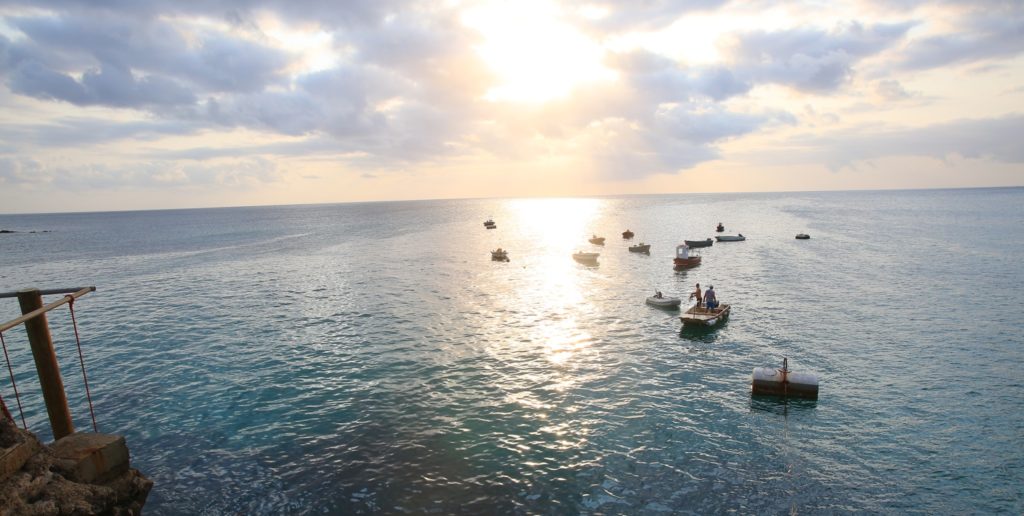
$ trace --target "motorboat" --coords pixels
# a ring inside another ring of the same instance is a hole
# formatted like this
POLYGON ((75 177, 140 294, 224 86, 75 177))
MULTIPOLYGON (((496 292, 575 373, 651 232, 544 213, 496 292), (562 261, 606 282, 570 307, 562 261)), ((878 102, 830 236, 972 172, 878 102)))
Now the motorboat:
POLYGON ((701 262, 701 256, 697 255, 690 256, 689 251, 689 247, 685 244, 681 244, 676 247, 676 254, 673 261, 675 269, 684 269, 698 266, 701 262))
POLYGON ((735 235, 737 236, 729 235, 715 236, 715 239, 719 242, 728 242, 741 241, 745 241, 745 237, 741 234, 735 235))
POLYGON ((712 327, 724 322, 729 316, 731 306, 727 304, 720 304, 717 308, 711 309, 695 305, 683 313, 680 319, 684 326, 712 327))
POLYGON ((709 247, 713 245, 714 241, 712 238, 708 238, 705 240, 684 240, 684 243, 691 248, 696 248, 709 247))
POLYGON ((654 295, 646 298, 646 304, 660 308, 666 308, 670 309, 677 308, 681 305, 681 298, 665 296, 659 291, 654 295))
POLYGON ((724 232, 725 228, 724 225, 720 222, 719 222, 716 228, 716 232, 724 232))
POLYGON ((582 252, 578 251, 572 255, 574 260, 581 262, 592 263, 596 263, 600 253, 594 253, 582 252))
POLYGON ((632 245, 628 248, 630 252, 641 253, 650 253, 650 244, 645 244, 641 242, 636 245, 632 245))
POLYGON ((492 219, 488 219, 483 223, 486 229, 492 229, 496 228, 496 224, 492 219))
POLYGON ((799 233, 801 234, 797 234, 795 238, 798 239, 810 239, 810 237, 809 235, 804 233, 799 233))
POLYGON ((505 250, 499 247, 498 249, 491 251, 492 260, 497 261, 509 261, 508 254, 507 250, 505 250))
POLYGON ((588 241, 593 244, 598 245, 604 245, 605 239, 604 237, 599 237, 595 235, 592 235, 592 236, 588 241))
POLYGON ((626 231, 622 233, 623 240, 624 239, 631 239, 633 238, 635 234, 631 230, 627 229, 626 231))

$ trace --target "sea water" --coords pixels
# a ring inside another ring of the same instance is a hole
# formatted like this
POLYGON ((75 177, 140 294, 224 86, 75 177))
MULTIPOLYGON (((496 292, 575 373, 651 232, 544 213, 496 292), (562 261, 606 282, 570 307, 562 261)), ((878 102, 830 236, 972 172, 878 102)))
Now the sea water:
MULTIPOLYGON (((461 200, 104 213, 0 216, 0 228, 20 231, 0 236, 0 290, 97 286, 75 304, 99 431, 126 435, 134 465, 156 482, 146 508, 147 514, 408 513, 540 514, 801 513, 1022 513, 1024 500, 1024 188, 967 190, 689 195, 593 198, 461 200), (698 282, 734 308, 724 327, 682 332, 678 314, 644 305, 655 289, 685 298, 698 282), (785 356, 793 370, 819 375, 821 387, 817 402, 750 398, 752 368, 780 366, 785 356), (671 268, 676 244, 712 236, 717 222, 748 240, 703 248, 701 266, 681 272, 671 268), (652 248, 649 255, 630 253, 620 234, 628 228, 652 248), (597 267, 573 262, 574 251, 601 252, 597 267), (490 249, 509 249, 510 262, 491 262, 490 249), (608 238, 602 247, 586 242, 594 234, 608 238), (481 222, 492 216, 498 228, 486 231, 481 222)), ((20 328, 4 332, 30 430, 51 439, 25 333, 20 328)), ((66 307, 49 315, 75 425, 92 428, 66 307)), ((0 299, 0 321, 19 315, 15 299, 0 299)), ((0 393, 15 408, 10 379, 2 375, 0 393)))

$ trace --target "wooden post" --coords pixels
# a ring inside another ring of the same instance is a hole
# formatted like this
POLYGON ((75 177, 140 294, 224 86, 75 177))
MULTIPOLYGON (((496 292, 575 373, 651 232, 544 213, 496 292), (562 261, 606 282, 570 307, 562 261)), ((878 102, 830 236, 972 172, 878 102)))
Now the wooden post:
MULTIPOLYGON (((24 323, 34 359, 55 441, 74 433, 74 429, 61 376, 48 325, 46 314, 42 313, 24 323)), ((25 289, 18 291, 18 299, 23 315, 43 307, 41 292, 37 289, 25 289)))

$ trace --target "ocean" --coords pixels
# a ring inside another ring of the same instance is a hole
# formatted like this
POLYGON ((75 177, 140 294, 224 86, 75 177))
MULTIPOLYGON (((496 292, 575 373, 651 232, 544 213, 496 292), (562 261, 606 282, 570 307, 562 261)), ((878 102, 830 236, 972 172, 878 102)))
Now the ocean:
MULTIPOLYGON (((483 199, 156 211, 0 216, 0 228, 20 232, 0 235, 0 290, 97 286, 75 304, 99 431, 126 435, 134 465, 155 481, 146 514, 414 514, 1023 513, 1024 500, 1024 188, 911 191, 718 194, 542 199, 483 199), (678 314, 644 305, 654 290, 685 298, 698 281, 734 307, 726 325, 709 331, 682 331, 678 314), (751 398, 752 368, 780 366, 784 356, 793 370, 819 375, 818 401, 751 398), (748 239, 704 248, 700 267, 673 271, 673 249, 684 239, 707 239, 718 222, 748 239), (631 254, 620 234, 628 228, 652 247, 650 255, 631 254), (592 268, 570 258, 577 249, 602 253, 592 268), (510 262, 491 262, 490 249, 509 249, 510 262), (603 247, 586 242, 594 234, 608 238, 603 247), (482 222, 491 216, 498 228, 485 231, 482 222)), ((48 316, 77 428, 91 428, 68 310, 60 307, 48 316)), ((52 438, 23 329, 4 332, 31 431, 52 438)), ((0 299, 0 322, 19 316, 16 299, 0 299)), ((7 372, 0 376, 0 394, 15 408, 7 372)))

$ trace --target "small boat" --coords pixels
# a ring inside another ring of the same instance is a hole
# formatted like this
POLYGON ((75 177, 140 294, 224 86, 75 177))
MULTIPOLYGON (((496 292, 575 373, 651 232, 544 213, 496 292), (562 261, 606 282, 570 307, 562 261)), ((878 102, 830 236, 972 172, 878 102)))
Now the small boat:
POLYGON ((645 244, 641 242, 636 245, 632 245, 628 248, 630 252, 643 253, 650 253, 650 244, 645 244))
POLYGON ((631 239, 634 237, 634 233, 631 230, 627 229, 626 231, 622 233, 623 240, 624 239, 631 239))
POLYGON ((715 326, 725 321, 729 315, 731 306, 727 304, 720 304, 716 309, 709 309, 702 307, 698 307, 695 305, 686 311, 680 318, 684 326, 715 326))
POLYGON ((810 239, 810 237, 809 235, 804 233, 799 233, 801 234, 797 234, 795 238, 798 239, 810 239))
POLYGON ((724 225, 720 222, 719 222, 716 228, 716 232, 724 232, 725 228, 724 225))
POLYGON ((701 256, 689 256, 689 246, 682 244, 676 247, 676 255, 673 261, 675 269, 682 269, 695 267, 701 264, 701 256))
POLYGON ((684 243, 691 248, 697 248, 708 247, 712 246, 714 241, 710 237, 705 240, 684 240, 684 243))
POLYGON ((486 229, 492 229, 496 228, 496 224, 492 219, 488 219, 483 223, 486 229))
POLYGON ((736 235, 738 236, 726 235, 720 236, 716 236, 715 239, 719 242, 745 241, 745 237, 741 234, 736 235))
POLYGON ((600 253, 594 253, 580 252, 578 251, 572 255, 574 260, 581 262, 592 263, 596 263, 600 253))
POLYGON ((678 308, 682 302, 680 298, 664 296, 659 290, 655 295, 646 298, 646 304, 660 308, 678 308))
POLYGON ((508 254, 507 250, 505 250, 499 247, 498 249, 491 251, 492 260, 497 261, 509 261, 508 254))
POLYGON ((593 244, 598 245, 604 245, 605 238, 603 237, 599 237, 595 235, 592 235, 592 236, 588 241, 593 244))

